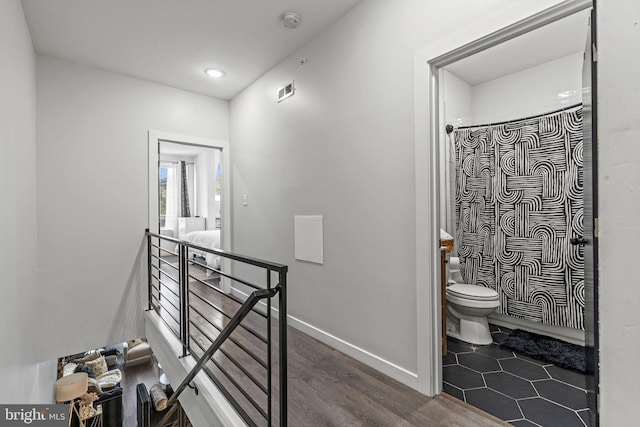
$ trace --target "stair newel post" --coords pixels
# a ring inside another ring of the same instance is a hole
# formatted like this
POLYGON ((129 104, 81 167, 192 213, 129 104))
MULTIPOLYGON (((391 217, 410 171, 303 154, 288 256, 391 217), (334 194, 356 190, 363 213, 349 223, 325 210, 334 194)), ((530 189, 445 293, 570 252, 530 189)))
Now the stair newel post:
POLYGON ((279 271, 279 358, 279 365, 280 373, 279 383, 280 424, 281 427, 285 427, 288 425, 287 414, 287 377, 288 373, 287 364, 287 285, 287 268, 285 267, 279 271))
POLYGON ((189 341, 189 337, 188 333, 189 327, 189 320, 188 313, 189 309, 188 300, 188 284, 189 280, 188 263, 188 249, 185 245, 181 244, 179 246, 179 278, 180 300, 180 336, 182 347, 183 347, 182 356, 186 357, 188 353, 189 341))

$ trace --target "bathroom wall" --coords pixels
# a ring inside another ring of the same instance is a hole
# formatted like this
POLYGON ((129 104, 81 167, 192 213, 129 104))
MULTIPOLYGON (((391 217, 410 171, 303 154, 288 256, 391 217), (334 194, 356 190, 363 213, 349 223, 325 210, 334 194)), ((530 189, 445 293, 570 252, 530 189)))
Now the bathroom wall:
POLYGON ((440 160, 440 180, 441 184, 440 201, 440 227, 454 237, 456 233, 455 226, 455 168, 454 139, 455 133, 447 134, 445 130, 446 124, 450 124, 455 127, 473 124, 472 115, 473 87, 447 70, 442 70, 440 101, 441 105, 440 111, 444 111, 440 128, 441 132, 440 160))
POLYGON ((471 107, 474 124, 482 124, 526 117, 552 111, 582 102, 582 72, 583 52, 578 52, 571 55, 489 81, 472 87, 471 107))

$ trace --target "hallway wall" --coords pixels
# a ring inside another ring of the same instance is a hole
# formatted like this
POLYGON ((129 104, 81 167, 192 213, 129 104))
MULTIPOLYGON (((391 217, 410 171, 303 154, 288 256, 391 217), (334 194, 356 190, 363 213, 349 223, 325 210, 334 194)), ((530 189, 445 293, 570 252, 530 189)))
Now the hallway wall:
POLYGON ((39 277, 41 285, 41 352, 48 357, 55 357, 104 345, 142 335, 143 300, 146 257, 142 260, 144 232, 148 222, 148 129, 228 141, 228 102, 45 56, 37 55, 37 124, 38 255, 39 277))
POLYGON ((41 394, 51 394, 53 390, 40 390, 38 386, 40 382, 38 364, 41 360, 37 351, 37 343, 40 337, 37 303, 38 292, 37 271, 36 174, 36 81, 35 74, 36 62, 30 36, 19 0, 5 0, 0 3, 0 95, 0 128, 2 135, 0 146, 0 323, 0 340, 2 347, 0 354, 0 376, 2 383, 0 390, 0 404, 41 401, 41 394))
MULTIPOLYGON (((502 7, 526 8, 524 2, 493 0, 481 2, 405 0, 392 2, 375 0, 362 2, 313 41, 279 64, 231 101, 231 145, 234 168, 233 240, 237 251, 290 265, 289 292, 289 313, 300 321, 295 325, 402 380, 415 386, 417 365, 416 252, 414 145, 414 53, 419 49, 468 25, 482 26, 480 17, 487 18, 502 7), (324 214, 324 265, 296 261, 293 256, 293 215, 324 214), (295 79, 296 95, 279 104, 275 102, 276 89, 295 79), (242 194, 248 194, 248 206, 241 205, 242 194), (303 57, 308 61, 300 68, 298 60, 303 57)), ((556 2, 548 1, 535 5, 542 9, 556 2)))

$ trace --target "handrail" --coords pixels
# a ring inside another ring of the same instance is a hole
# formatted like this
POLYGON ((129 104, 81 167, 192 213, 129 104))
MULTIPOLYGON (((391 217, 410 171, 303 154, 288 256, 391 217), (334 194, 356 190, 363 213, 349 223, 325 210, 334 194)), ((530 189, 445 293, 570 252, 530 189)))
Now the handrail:
POLYGON ((160 235, 147 230, 146 232, 149 236, 154 237, 177 244, 183 245, 190 248, 222 256, 229 259, 272 270, 277 271, 287 271, 288 267, 285 265, 265 261, 260 259, 237 254, 227 251, 219 249, 205 247, 197 245, 178 239, 160 235))
MULTIPOLYGON (((193 368, 174 392, 167 402, 167 407, 172 407, 180 395, 189 384, 201 370, 204 366, 223 343, 239 325, 244 318, 249 314, 254 306, 262 299, 274 297, 280 289, 280 285, 274 288, 258 290, 252 292, 244 303, 236 313, 226 327, 225 327, 212 344, 205 352, 193 368)), ((169 411, 161 420, 159 423, 160 427, 166 423, 173 413, 173 411, 169 411)))

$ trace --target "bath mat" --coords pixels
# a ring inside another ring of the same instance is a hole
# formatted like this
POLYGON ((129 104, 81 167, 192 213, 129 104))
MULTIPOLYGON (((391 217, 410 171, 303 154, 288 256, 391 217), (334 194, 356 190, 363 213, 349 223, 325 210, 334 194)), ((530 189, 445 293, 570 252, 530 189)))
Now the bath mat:
POLYGON ((500 346, 514 351, 522 355, 553 364, 559 367, 575 370, 586 374, 586 351, 584 347, 569 343, 550 337, 541 335, 518 329, 514 329, 500 344, 500 346))

